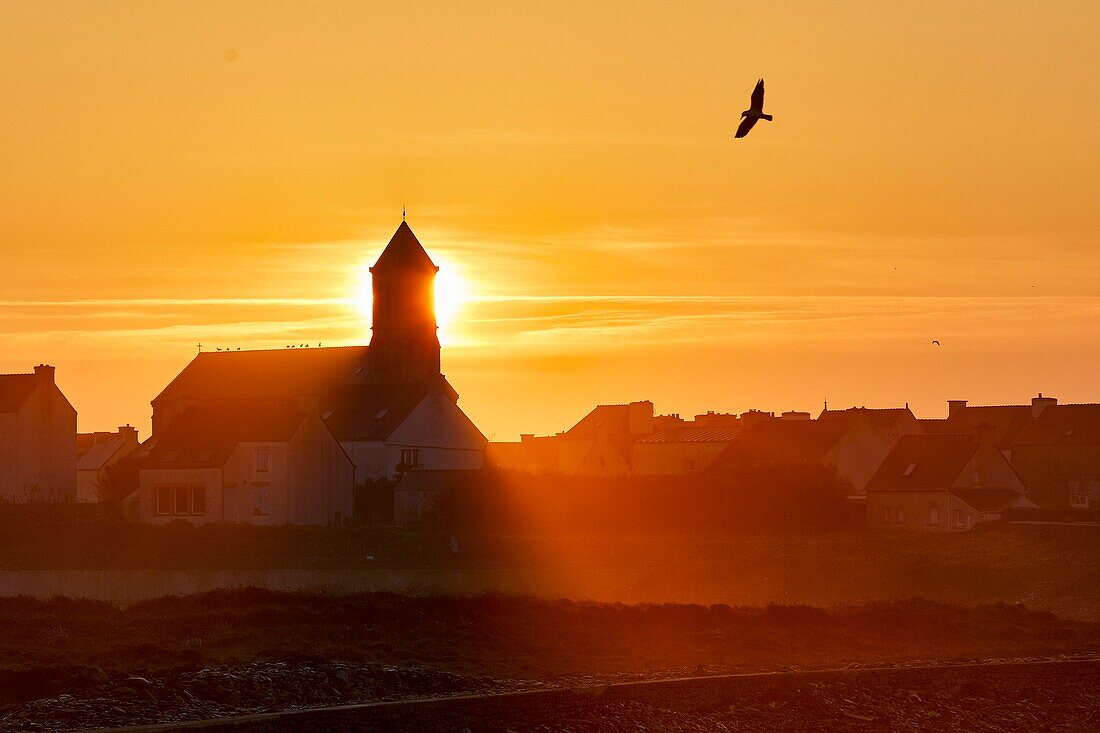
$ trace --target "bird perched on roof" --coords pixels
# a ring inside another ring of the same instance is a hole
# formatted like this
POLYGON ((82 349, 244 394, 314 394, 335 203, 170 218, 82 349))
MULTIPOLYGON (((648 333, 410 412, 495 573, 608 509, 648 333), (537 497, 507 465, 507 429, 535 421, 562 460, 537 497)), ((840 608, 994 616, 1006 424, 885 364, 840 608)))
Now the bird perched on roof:
POLYGON ((750 101, 750 108, 742 112, 742 120, 735 134, 735 138, 742 138, 746 136, 760 118, 768 121, 772 121, 772 115, 763 113, 764 91, 764 80, 760 79, 757 83, 752 93, 750 101))

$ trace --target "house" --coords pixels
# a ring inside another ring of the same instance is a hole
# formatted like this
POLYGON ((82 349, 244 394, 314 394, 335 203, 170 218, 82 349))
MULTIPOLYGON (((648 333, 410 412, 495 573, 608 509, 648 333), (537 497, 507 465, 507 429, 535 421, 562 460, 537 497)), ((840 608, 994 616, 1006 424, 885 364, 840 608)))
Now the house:
POLYGON ((564 473, 587 475, 616 476, 626 475, 632 473, 631 458, 631 446, 636 441, 655 432, 653 403, 649 401, 638 401, 625 404, 599 405, 570 429, 557 436, 559 453, 559 470, 564 473))
POLYGON ((1066 508, 1095 510, 1100 504, 1100 404, 1057 404, 1056 400, 1040 395, 1032 401, 1033 418, 1013 441, 1011 453, 1013 465, 1028 486, 1029 498, 1044 509, 1061 509, 1066 508))
POLYGON ((739 437, 743 429, 739 424, 728 426, 702 427, 697 426, 676 428, 663 431, 641 438, 632 444, 632 457, 633 473, 637 475, 673 475, 705 472, 728 445, 739 437))
POLYGON ((937 532, 965 531, 980 522, 999 519, 1003 511, 1011 507, 1035 507, 1026 497, 1025 484, 995 444, 992 426, 981 426, 972 433, 917 435, 903 435, 867 485, 867 519, 869 528, 879 530, 906 529, 937 532))
POLYGON ((520 441, 492 441, 487 444, 485 458, 486 465, 506 470, 530 473, 551 473, 559 471, 560 462, 559 435, 537 436, 533 434, 521 434, 520 441))
POLYGON ((317 399, 305 397, 296 405, 273 403, 245 406, 234 404, 193 406, 175 417, 154 441, 140 464, 137 515, 143 521, 163 524, 180 518, 195 524, 223 523, 325 525, 339 526, 353 514, 354 464, 321 418, 317 399))
POLYGON ((744 471, 774 466, 808 464, 835 468, 838 476, 851 484, 853 500, 861 500, 867 483, 890 451, 896 439, 874 428, 866 413, 859 413, 851 419, 830 419, 822 420, 786 419, 760 420, 750 425, 715 458, 710 469, 711 474, 735 477, 744 471))
POLYGON ((483 466, 486 439, 457 405, 458 394, 440 372, 440 354, 432 292, 437 269, 407 224, 403 221, 371 270, 374 299, 372 333, 370 346, 314 347, 243 351, 201 352, 153 401, 153 440, 169 429, 178 417, 194 406, 236 406, 241 409, 268 404, 296 405, 303 396, 317 396, 322 417, 356 465, 356 482, 379 478, 392 479, 411 467, 469 469, 483 466))
POLYGON ((52 502, 73 501, 76 497, 76 459, 77 413, 55 382, 55 366, 37 365, 32 373, 0 375, 0 500, 11 502, 52 502))
POLYGON ((919 419, 918 423, 922 432, 929 434, 942 433, 970 433, 982 425, 992 426, 994 441, 999 448, 1011 461, 1011 450, 1016 439, 1032 419, 1032 407, 1028 405, 1004 405, 982 406, 968 405, 966 400, 948 400, 948 416, 943 419, 919 419))
POLYGON ((128 456, 133 455, 139 446, 137 430, 131 426, 127 425, 119 427, 117 432, 98 432, 77 434, 76 501, 83 502, 100 502, 107 498, 109 469, 128 456))
POLYGON ((855 407, 842 410, 833 410, 825 409, 818 415, 818 420, 851 423, 858 420, 866 423, 879 434, 892 438, 896 438, 902 435, 921 433, 920 426, 907 404, 902 408, 877 408, 855 407))

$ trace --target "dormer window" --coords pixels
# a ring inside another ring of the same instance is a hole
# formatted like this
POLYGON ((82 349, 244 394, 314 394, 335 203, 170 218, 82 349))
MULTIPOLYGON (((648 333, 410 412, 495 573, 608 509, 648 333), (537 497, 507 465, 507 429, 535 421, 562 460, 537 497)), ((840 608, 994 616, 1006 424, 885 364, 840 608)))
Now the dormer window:
POLYGON ((918 464, 913 463, 908 465, 901 475, 904 477, 908 477, 912 475, 916 468, 918 464))

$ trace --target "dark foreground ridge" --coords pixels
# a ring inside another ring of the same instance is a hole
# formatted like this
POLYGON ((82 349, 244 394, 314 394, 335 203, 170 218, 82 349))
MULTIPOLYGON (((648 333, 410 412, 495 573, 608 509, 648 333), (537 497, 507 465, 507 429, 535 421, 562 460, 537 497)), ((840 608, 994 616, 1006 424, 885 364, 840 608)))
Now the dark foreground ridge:
POLYGON ((343 731, 499 731, 512 729, 579 732, 613 730, 709 731, 720 730, 784 731, 958 730, 1011 731, 1091 729, 1100 719, 1100 659, 1024 661, 763 673, 632 682, 594 686, 399 701, 254 715, 208 721, 111 729, 133 733, 205 730, 244 733, 308 730, 343 731))

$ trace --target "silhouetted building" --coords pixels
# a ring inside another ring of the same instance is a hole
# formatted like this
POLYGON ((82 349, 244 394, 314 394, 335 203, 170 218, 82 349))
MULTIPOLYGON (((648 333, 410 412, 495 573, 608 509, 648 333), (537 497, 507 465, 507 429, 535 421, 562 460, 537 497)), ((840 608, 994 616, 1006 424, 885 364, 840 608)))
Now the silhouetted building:
POLYGON ((303 397, 298 404, 224 405, 195 405, 176 417, 151 446, 139 465, 138 516, 144 521, 162 524, 181 518, 195 524, 220 523, 327 525, 339 526, 353 513, 354 465, 321 418, 316 398, 303 397))
POLYGON ((372 338, 370 344, 370 381, 388 384, 402 384, 436 378, 440 373, 440 348, 434 304, 434 281, 439 268, 433 263, 407 224, 403 221, 376 263, 371 267, 373 298, 372 338))
POLYGON ((393 478, 409 468, 481 468, 487 440, 457 405, 458 395, 440 372, 440 348, 436 332, 432 286, 437 270, 406 223, 402 223, 372 269, 374 296, 374 319, 371 346, 326 347, 201 353, 152 401, 154 442, 182 414, 194 406, 235 406, 245 411, 253 405, 281 404, 295 405, 302 396, 317 396, 322 418, 356 465, 356 482, 379 478, 393 478))
POLYGON ((1054 399, 1040 396, 1033 400, 1033 418, 1014 440, 1011 449, 1012 463, 1028 486, 1029 497, 1042 508, 1057 509, 1063 508, 1096 509, 1100 504, 1100 404, 1057 404, 1054 399))
POLYGON ((990 425, 993 429, 994 443, 1011 461, 1011 449, 1016 439, 1032 419, 1032 406, 1026 405, 969 406, 966 400, 948 400, 948 416, 944 419, 923 419, 917 420, 922 432, 928 434, 959 433, 969 433, 981 425, 990 425))
POLYGON ((663 431, 638 439, 632 446, 632 461, 633 473, 637 475, 679 475, 705 472, 726 448, 741 435, 743 428, 735 422, 727 425, 681 427, 663 431))
POLYGON ((992 426, 980 426, 971 434, 903 435, 867 484, 867 522, 870 529, 906 529, 939 532, 965 531, 980 522, 999 519, 1009 507, 1035 507, 1026 497, 1025 484, 995 444, 992 426))
POLYGON ((76 496, 76 457, 77 413, 55 383, 55 367, 48 365, 35 366, 33 373, 0 375, 0 499, 12 502, 52 502, 73 501, 76 496))
POLYGON ((752 423, 715 458, 709 470, 711 474, 736 479, 740 475, 772 468, 779 469, 804 464, 835 468, 838 476, 851 484, 851 499, 861 499, 868 481, 890 451, 897 439, 873 428, 869 414, 862 412, 852 415, 850 419, 820 420, 758 420, 752 423))
POLYGON ((854 407, 842 410, 822 410, 817 419, 821 421, 837 421, 849 423, 858 420, 863 421, 881 435, 896 438, 902 435, 921 433, 921 428, 907 404, 902 408, 876 408, 854 407))
POLYGON ((121 460, 133 454, 139 448, 138 433, 134 427, 128 425, 119 427, 117 432, 99 432, 77 434, 76 500, 80 502, 100 502, 108 499, 109 470, 121 460))

